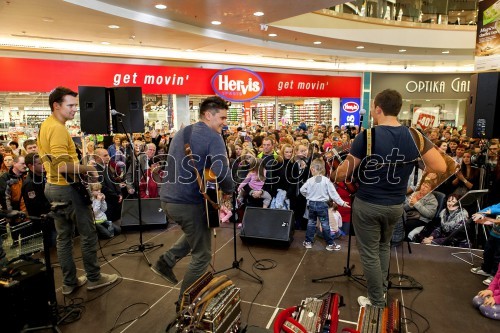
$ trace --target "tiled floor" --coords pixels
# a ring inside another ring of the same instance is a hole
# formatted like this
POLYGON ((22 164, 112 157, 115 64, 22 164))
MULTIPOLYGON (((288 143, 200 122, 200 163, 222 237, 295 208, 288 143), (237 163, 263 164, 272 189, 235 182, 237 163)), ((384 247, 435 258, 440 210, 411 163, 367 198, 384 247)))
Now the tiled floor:
MULTIPOLYGON (((260 276, 265 283, 260 284, 243 272, 233 268, 224 273, 241 289, 242 303, 242 322, 250 327, 272 328, 273 319, 281 309, 299 304, 301 300, 331 291, 339 292, 344 298, 345 306, 340 309, 339 333, 343 327, 355 328, 359 311, 357 296, 366 294, 363 287, 344 276, 312 284, 313 278, 342 274, 346 265, 348 249, 348 236, 338 242, 343 246, 340 251, 327 252, 321 239, 307 251, 301 244, 305 236, 303 231, 296 231, 294 240, 289 248, 279 248, 262 245, 246 245, 237 237, 237 258, 243 258, 241 268, 247 272, 260 276), (256 270, 257 265, 271 269, 256 270)), ((72 323, 58 326, 62 332, 164 332, 167 323, 174 318, 174 302, 177 298, 179 285, 173 286, 152 272, 141 253, 112 256, 115 251, 139 243, 138 232, 134 231, 117 237, 108 243, 101 241, 102 272, 117 273, 123 277, 118 284, 104 290, 88 291, 82 288, 67 298, 61 294, 61 275, 58 267, 55 271, 58 305, 74 304, 83 310, 80 318, 72 323), (127 323, 115 328, 116 323, 127 323)), ((406 332, 423 332, 429 326, 427 332, 499 332, 499 322, 482 317, 471 305, 471 299, 480 290, 485 288, 480 277, 469 272, 471 266, 451 255, 456 249, 411 244, 413 253, 409 255, 406 243, 392 252, 390 272, 408 275, 423 285, 423 290, 390 289, 389 298, 398 298, 405 307, 403 315, 407 320, 406 332)), ((218 229, 212 246, 216 250, 213 267, 217 271, 231 266, 234 258, 232 224, 218 229)), ((162 243, 165 247, 145 253, 152 262, 179 237, 181 231, 175 224, 166 229, 145 231, 143 239, 147 242, 162 243)), ((353 236, 350 263, 355 265, 354 274, 361 273, 359 259, 353 236)), ((187 257, 178 263, 174 271, 180 281, 191 258, 187 257)), ((79 261, 80 274, 82 265, 79 261)), ((79 252, 77 244, 75 253, 79 252)))

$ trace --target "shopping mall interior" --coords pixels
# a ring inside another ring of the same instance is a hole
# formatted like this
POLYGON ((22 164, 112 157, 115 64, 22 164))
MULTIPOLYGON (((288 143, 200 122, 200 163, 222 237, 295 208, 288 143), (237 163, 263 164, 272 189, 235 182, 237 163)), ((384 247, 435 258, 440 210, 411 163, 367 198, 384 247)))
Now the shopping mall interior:
MULTIPOLYGON (((231 129, 260 126, 279 129, 284 125, 294 129, 301 123, 311 126, 359 125, 366 128, 372 125, 370 117, 356 117, 356 124, 343 117, 346 103, 357 103, 356 111, 369 110, 375 94, 387 88, 399 90, 404 101, 398 120, 406 126, 414 125, 427 113, 433 127, 440 123, 460 129, 467 123, 471 83, 478 72, 498 72, 500 59, 494 45, 481 47, 477 45, 479 1, 475 0, 322 0, 312 1, 296 0, 0 0, 0 141, 6 145, 15 133, 23 140, 37 137, 40 124, 51 114, 48 97, 53 88, 62 85, 78 91, 82 87, 106 87, 107 91, 127 86, 141 87, 145 131, 161 129, 171 133, 197 120, 200 102, 217 92, 213 77, 235 68, 250 73, 265 86, 255 98, 243 100, 232 99, 227 122, 231 129), (479 66, 478 57, 488 58, 479 66)), ((48 332, 54 327, 44 327, 48 317, 60 332, 163 332, 176 315, 176 303, 181 284, 172 284, 152 272, 149 266, 184 233, 174 221, 167 225, 134 226, 108 241, 99 241, 98 257, 102 272, 119 274, 120 282, 94 292, 82 287, 69 296, 62 295, 62 275, 54 247, 49 251, 55 279, 31 280, 41 285, 35 289, 55 290, 58 316, 47 315, 46 303, 34 301, 29 307, 21 289, 5 288, 2 303, 0 316, 13 324, 12 332, 37 327, 39 331, 48 332), (144 251, 143 244, 162 246, 144 251)), ((357 297, 366 294, 359 255, 355 235, 344 235, 337 242, 341 251, 327 252, 321 239, 310 250, 302 247, 305 230, 296 230, 285 246, 271 241, 243 242, 234 223, 227 223, 213 231, 211 271, 217 276, 225 274, 240 291, 238 326, 241 331, 290 332, 281 325, 273 326, 282 311, 299 305, 307 298, 323 298, 332 292, 343 296, 338 314, 332 312, 332 322, 339 321, 337 333, 344 328, 357 329, 360 313, 357 297)), ((399 300, 401 330, 392 332, 495 332, 499 322, 484 317, 472 304, 472 298, 485 287, 481 277, 469 271, 482 263, 483 246, 473 249, 405 243, 391 249, 389 300, 399 300)), ((67 123, 72 135, 84 141, 93 123, 102 120, 83 115, 84 104, 80 99, 80 110, 74 120, 67 123)), ((179 280, 189 268, 190 256, 178 261, 174 271, 179 280)), ((76 236, 74 250, 79 275, 85 272, 81 259, 80 239, 76 236)), ((214 332, 233 331, 221 324, 214 332)), ((493 7, 500 8, 498 1, 484 0, 493 7)), ((43 251, 32 255, 32 259, 44 258, 43 251)))

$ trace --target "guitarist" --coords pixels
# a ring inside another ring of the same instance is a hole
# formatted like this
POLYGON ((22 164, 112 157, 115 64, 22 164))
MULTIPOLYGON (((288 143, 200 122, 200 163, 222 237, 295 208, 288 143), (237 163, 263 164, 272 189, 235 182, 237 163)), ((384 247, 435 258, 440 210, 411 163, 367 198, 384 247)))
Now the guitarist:
POLYGON ((423 148, 417 147, 416 142, 420 142, 409 129, 401 125, 397 118, 402 106, 402 98, 400 93, 394 90, 388 89, 376 95, 370 111, 375 127, 370 130, 373 140, 368 139, 365 131, 356 137, 352 144, 350 152, 343 162, 330 177, 333 182, 344 181, 352 176, 356 168, 360 166, 356 172, 360 181, 359 187, 352 205, 352 224, 354 228, 364 274, 367 281, 368 298, 364 296, 358 297, 359 306, 373 305, 379 307, 385 307, 384 293, 387 288, 387 276, 389 267, 390 251, 390 243, 394 226, 403 213, 403 207, 409 177, 414 167, 415 162, 420 153, 427 168, 437 173, 443 173, 446 169, 446 163, 436 148, 426 139, 423 148), (366 154, 371 149, 371 155, 366 154))
POLYGON ((115 274, 108 275, 100 272, 100 267, 97 257, 97 235, 91 208, 83 195, 76 190, 77 186, 69 182, 83 174, 97 176, 95 167, 82 165, 78 161, 75 145, 65 125, 66 121, 73 119, 77 110, 77 93, 65 87, 57 87, 49 94, 49 103, 52 113, 41 125, 39 133, 39 153, 47 173, 47 182, 44 193, 49 202, 65 202, 69 204, 66 208, 60 210, 54 216, 54 221, 57 234, 57 253, 63 276, 63 283, 62 294, 67 295, 87 283, 87 289, 91 290, 106 286, 115 282, 119 277, 115 274), (74 260, 72 255, 73 249, 73 237, 76 226, 80 235, 82 257, 86 274, 78 277, 74 260))
POLYGON ((183 234, 172 247, 163 254, 151 268, 154 272, 173 284, 178 282, 173 270, 177 261, 191 253, 191 260, 180 289, 178 308, 185 289, 197 280, 206 271, 211 259, 211 233, 207 225, 204 202, 194 170, 192 161, 185 155, 185 144, 189 144, 195 161, 195 166, 201 175, 204 169, 210 168, 217 177, 217 181, 224 194, 226 200, 231 196, 234 190, 234 183, 232 179, 225 145, 221 135, 223 126, 226 124, 228 103, 219 97, 214 96, 206 99, 201 103, 199 111, 199 122, 181 129, 174 137, 171 142, 165 168, 165 179, 160 190, 160 196, 162 208, 170 220, 174 221, 181 226, 183 234))

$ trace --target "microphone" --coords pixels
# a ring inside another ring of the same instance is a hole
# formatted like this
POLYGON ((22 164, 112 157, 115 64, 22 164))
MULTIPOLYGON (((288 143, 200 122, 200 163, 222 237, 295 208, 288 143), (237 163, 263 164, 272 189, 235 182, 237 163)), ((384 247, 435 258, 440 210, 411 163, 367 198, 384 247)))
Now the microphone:
POLYGON ((360 126, 363 121, 364 115, 366 114, 366 110, 365 109, 361 109, 359 112, 360 116, 360 126))
POLYGON ((119 116, 126 117, 126 115, 115 110, 116 109, 111 109, 111 115, 114 116, 118 115, 119 116))

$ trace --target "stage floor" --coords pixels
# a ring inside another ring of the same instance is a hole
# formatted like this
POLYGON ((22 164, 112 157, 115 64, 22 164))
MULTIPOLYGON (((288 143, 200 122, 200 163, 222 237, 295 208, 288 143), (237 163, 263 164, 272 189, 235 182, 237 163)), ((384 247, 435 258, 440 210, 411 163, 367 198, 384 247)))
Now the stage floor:
MULTIPOLYGON (((339 333, 345 327, 355 328, 359 312, 357 297, 366 294, 364 287, 344 276, 330 279, 317 283, 311 283, 313 278, 342 274, 347 263, 348 243, 347 235, 337 242, 343 247, 340 251, 326 252, 323 240, 317 239, 312 249, 307 250, 301 245, 305 235, 305 231, 296 231, 290 248, 273 247, 266 245, 245 245, 237 235, 236 244, 237 258, 243 258, 241 268, 247 272, 259 275, 265 283, 260 284, 243 272, 233 269, 223 272, 241 289, 243 326, 272 329, 273 320, 281 309, 300 304, 301 300, 331 291, 341 294, 346 305, 340 309, 339 333), (270 268, 274 263, 276 267, 259 271, 255 266, 270 268)), ((110 332, 116 323, 129 322, 113 330, 113 332, 164 332, 167 324, 174 318, 175 306, 180 284, 174 286, 152 272, 141 253, 112 256, 117 250, 139 243, 139 232, 130 231, 108 242, 101 241, 100 259, 103 273, 118 273, 122 278, 120 282, 110 287, 91 291, 81 288, 68 297, 63 297, 61 290, 61 273, 59 267, 55 268, 56 291, 59 305, 77 304, 84 308, 81 318, 73 323, 59 326, 62 332, 110 332), (143 313, 149 308, 149 312, 136 320, 143 313)), ((499 322, 484 317, 472 307, 471 300, 478 291, 486 288, 482 283, 483 277, 470 273, 471 265, 456 258, 450 254, 463 250, 459 249, 411 244, 412 254, 408 254, 408 248, 406 243, 393 249, 390 273, 407 275, 423 286, 422 290, 389 289, 389 298, 398 298, 405 308, 402 316, 406 318, 406 332, 442 332, 498 332, 499 322)), ((216 271, 231 267, 234 257, 232 224, 217 229, 217 236, 213 240, 214 256, 213 267, 216 271)), ((172 224, 166 229, 148 230, 143 234, 144 241, 165 246, 145 253, 152 263, 182 234, 179 226, 172 224)), ((353 274, 362 274, 356 244, 356 238, 352 237, 350 264, 355 266, 353 274)), ((180 281, 190 261, 190 256, 179 261, 174 271, 180 281)), ((79 244, 76 240, 75 257, 79 257, 79 244)), ((80 274, 84 273, 80 259, 77 264, 80 274)), ((481 263, 481 259, 475 258, 475 266, 481 263)), ((470 256, 466 254, 461 256, 470 260, 470 256)), ((53 255, 55 266, 57 258, 53 255)), ((480 256, 482 251, 476 250, 480 256)))

